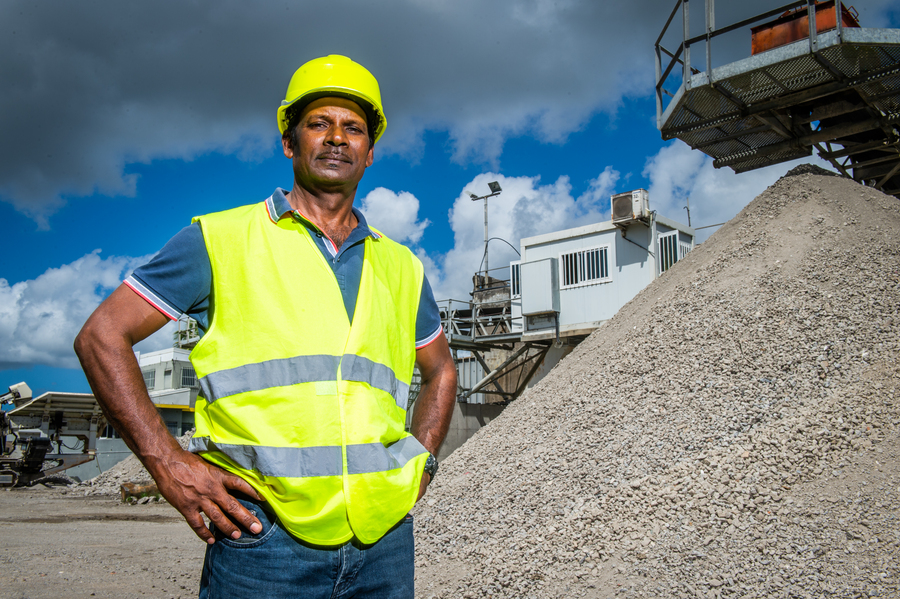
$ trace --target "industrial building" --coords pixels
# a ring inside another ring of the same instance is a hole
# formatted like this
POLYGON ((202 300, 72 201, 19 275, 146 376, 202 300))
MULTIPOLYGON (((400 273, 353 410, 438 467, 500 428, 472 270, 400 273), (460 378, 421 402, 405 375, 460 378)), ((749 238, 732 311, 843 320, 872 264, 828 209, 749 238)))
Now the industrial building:
POLYGON ((190 350, 175 347, 159 351, 136 354, 149 395, 170 432, 176 436, 180 436, 194 427, 194 407, 200 388, 198 379, 189 358, 190 350))
POLYGON ((537 382, 579 343, 617 313, 619 309, 695 247, 695 230, 651 210, 648 191, 640 189, 611 196, 611 220, 521 239, 519 259, 504 267, 475 275, 471 300, 439 300, 444 328, 457 366, 459 390, 451 428, 439 454, 446 456, 501 412, 503 407, 537 382))
POLYGON ((693 248, 695 234, 693 229, 650 211, 647 192, 642 189, 612 197, 613 208, 620 211, 609 221, 521 239, 521 260, 510 264, 512 330, 521 332, 523 341, 554 338, 583 337, 614 316, 621 307, 693 248))

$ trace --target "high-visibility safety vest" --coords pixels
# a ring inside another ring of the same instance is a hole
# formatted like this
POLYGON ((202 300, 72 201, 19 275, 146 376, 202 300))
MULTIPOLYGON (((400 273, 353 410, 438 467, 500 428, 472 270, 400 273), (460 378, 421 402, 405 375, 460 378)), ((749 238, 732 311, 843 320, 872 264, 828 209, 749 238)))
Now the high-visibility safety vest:
POLYGON ((207 331, 190 355, 202 389, 195 406, 196 433, 189 448, 209 461, 246 479, 268 502, 290 534, 317 545, 338 545, 355 537, 364 544, 374 543, 405 516, 415 503, 428 451, 405 430, 406 408, 415 359, 415 324, 423 277, 422 263, 406 248, 384 237, 367 237, 359 292, 351 327, 335 276, 304 225, 291 218, 273 219, 265 202, 195 218, 200 223, 212 267, 211 323, 207 331))

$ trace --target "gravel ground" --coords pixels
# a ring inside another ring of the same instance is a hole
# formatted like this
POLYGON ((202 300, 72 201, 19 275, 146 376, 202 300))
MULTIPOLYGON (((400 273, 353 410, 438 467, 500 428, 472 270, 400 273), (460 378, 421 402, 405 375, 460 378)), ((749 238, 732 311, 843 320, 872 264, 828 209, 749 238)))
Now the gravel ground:
MULTIPOLYGON (((813 166, 777 182, 711 238, 644 291, 491 424, 445 460, 423 503, 416 507, 417 593, 421 598, 670 597, 900 597, 900 368, 897 364, 900 311, 900 202, 844 179, 821 176, 813 166)), ((0 597, 16 599, 102 597, 196 597, 204 547, 175 510, 163 502, 129 507, 112 498, 121 483, 148 479, 138 460, 131 458, 93 480, 61 490, 37 488, 0 491, 0 597)))
POLYGON ((423 504, 417 505, 417 592, 420 597, 900 597, 900 382, 900 202, 876 191, 805 166, 778 181, 702 245, 641 293, 542 380, 445 461, 423 504))
POLYGON ((62 494, 58 488, 38 486, 31 488, 1 489, 0 497, 0 599, 54 599, 133 598, 138 597, 184 599, 197 596, 205 546, 185 523, 181 515, 166 503, 135 506, 122 504, 117 498, 102 496, 85 497, 62 494))
MULTIPOLYGON (((132 454, 108 470, 93 478, 82 482, 75 486, 70 487, 69 493, 86 496, 99 495, 119 495, 122 483, 145 483, 152 482, 152 478, 147 470, 143 466, 136 456, 132 454)), ((182 448, 186 449, 193 435, 194 429, 192 429, 177 439, 182 448)))

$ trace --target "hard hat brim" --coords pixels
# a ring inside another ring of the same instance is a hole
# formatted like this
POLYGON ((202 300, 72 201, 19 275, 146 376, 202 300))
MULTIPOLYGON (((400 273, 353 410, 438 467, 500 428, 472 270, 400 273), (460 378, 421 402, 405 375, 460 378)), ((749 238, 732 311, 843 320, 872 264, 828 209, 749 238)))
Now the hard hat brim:
POLYGON ((354 102, 360 106, 366 114, 368 124, 373 133, 373 143, 377 142, 386 127, 386 119, 384 115, 378 108, 376 103, 356 90, 338 87, 323 87, 308 91, 289 101, 283 101, 277 112, 279 131, 283 136, 288 127, 287 116, 288 109, 295 106, 301 110, 310 103, 318 99, 326 97, 334 97, 343 98, 354 102))

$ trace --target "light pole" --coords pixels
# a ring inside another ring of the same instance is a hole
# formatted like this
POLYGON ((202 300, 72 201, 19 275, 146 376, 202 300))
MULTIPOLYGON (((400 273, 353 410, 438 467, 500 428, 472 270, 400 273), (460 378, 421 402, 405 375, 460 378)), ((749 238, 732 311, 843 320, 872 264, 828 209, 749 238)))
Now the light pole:
POLYGON ((495 196, 500 194, 502 190, 498 182, 495 181, 488 184, 492 193, 482 196, 478 196, 473 193, 468 193, 473 201, 484 200, 484 267, 485 278, 484 282, 486 285, 489 267, 488 258, 488 243, 489 239, 488 234, 488 198, 495 196))

